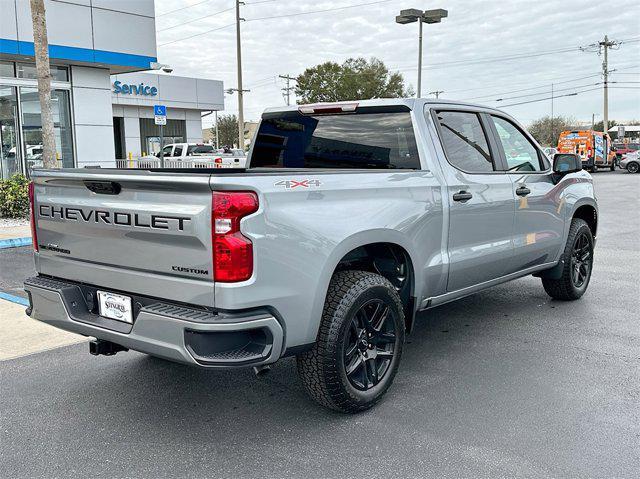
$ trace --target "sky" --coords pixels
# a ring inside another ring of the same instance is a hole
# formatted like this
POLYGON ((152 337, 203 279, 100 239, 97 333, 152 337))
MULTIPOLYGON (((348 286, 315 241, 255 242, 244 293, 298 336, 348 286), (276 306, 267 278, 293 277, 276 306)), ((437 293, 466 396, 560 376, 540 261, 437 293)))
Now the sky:
MULTIPOLYGON (((469 101, 503 109, 526 125, 545 115, 562 115, 584 122, 601 121, 603 111, 602 58, 597 49, 588 46, 603 40, 605 35, 617 43, 609 52, 609 120, 640 120, 640 1, 548 0, 442 0, 434 3, 406 0, 331 0, 309 1, 279 0, 246 0, 241 9, 243 88, 252 90, 245 94, 245 120, 258 120, 265 107, 285 105, 282 89, 286 82, 279 75, 297 76, 307 68, 328 61, 341 62, 351 57, 380 58, 392 72, 398 71, 415 91, 417 82, 418 23, 405 25, 395 24, 395 16, 404 8, 445 8, 449 14, 440 24, 424 24, 422 96, 427 97, 429 92, 441 90, 440 98, 469 101)), ((237 87, 236 62, 235 7, 234 0, 155 0, 158 60, 172 66, 173 74, 223 80, 225 89, 237 87)), ((237 113, 237 94, 225 94, 225 113, 237 113)), ((206 117, 203 122, 208 127, 213 117, 206 117)))

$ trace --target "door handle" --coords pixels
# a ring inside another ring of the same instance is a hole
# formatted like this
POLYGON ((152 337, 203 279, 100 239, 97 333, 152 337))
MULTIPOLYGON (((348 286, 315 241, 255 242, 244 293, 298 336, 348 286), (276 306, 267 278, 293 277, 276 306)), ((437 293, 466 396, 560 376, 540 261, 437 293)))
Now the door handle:
POLYGON ((524 196, 522 197, 529 195, 531 192, 531 190, 525 186, 524 185, 519 187, 516 190, 516 195, 520 196, 524 196))
POLYGON ((454 201, 465 202, 472 198, 472 194, 466 191, 463 190, 453 195, 453 199, 454 201))

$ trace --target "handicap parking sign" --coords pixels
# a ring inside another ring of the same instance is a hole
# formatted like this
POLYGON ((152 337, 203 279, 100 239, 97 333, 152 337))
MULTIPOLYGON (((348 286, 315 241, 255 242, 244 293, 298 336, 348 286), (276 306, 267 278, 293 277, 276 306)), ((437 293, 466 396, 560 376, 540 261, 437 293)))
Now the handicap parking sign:
POLYGON ((166 125, 166 106, 164 105, 154 105, 154 116, 155 124, 158 125, 166 125))

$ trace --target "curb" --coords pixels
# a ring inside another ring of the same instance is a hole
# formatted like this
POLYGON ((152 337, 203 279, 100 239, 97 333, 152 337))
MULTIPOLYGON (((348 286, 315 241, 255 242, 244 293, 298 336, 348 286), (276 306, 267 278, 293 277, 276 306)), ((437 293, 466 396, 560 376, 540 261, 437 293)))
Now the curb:
POLYGON ((7 293, 1 292, 0 290, 0 299, 2 299, 18 304, 25 306, 29 306, 29 302, 27 299, 7 293))
POLYGON ((32 241, 31 237, 22 237, 18 238, 14 238, 4 239, 0 240, 0 249, 11 248, 26 246, 31 245, 32 241))

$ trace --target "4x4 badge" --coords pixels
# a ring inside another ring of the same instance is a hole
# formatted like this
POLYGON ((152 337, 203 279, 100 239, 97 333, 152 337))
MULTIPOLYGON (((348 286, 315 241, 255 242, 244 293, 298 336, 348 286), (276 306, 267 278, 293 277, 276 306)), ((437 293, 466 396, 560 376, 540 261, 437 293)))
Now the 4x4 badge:
POLYGON ((274 182, 274 186, 283 186, 287 189, 301 188, 318 187, 322 184, 319 180, 315 179, 305 179, 300 181, 294 180, 282 180, 275 183, 274 182))

